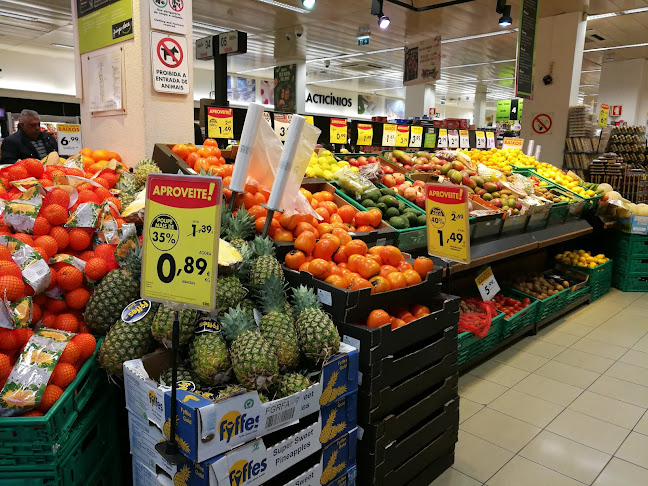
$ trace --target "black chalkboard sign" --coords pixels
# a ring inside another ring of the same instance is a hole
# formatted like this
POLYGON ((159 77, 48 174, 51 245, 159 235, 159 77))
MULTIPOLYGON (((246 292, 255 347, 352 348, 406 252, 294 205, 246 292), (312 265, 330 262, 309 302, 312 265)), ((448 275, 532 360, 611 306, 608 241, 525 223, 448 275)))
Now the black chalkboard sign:
POLYGON ((532 97, 533 87, 534 57, 539 0, 523 0, 522 4, 518 40, 517 62, 516 75, 516 96, 529 99, 532 97))

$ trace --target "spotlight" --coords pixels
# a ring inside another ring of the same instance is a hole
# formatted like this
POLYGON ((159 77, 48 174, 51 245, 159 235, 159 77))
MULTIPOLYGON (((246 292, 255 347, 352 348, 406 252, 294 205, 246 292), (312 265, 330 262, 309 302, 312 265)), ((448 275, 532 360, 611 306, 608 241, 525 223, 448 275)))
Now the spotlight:
POLYGON ((311 10, 314 8, 316 1, 317 0, 302 0, 302 3, 303 7, 309 10, 311 10))
POLYGON ((504 11, 502 16, 499 20, 499 26, 503 28, 512 25, 512 19, 510 15, 511 10, 511 6, 507 4, 504 8, 504 11))
POLYGON ((380 16, 378 21, 378 25, 380 29, 386 29, 390 24, 390 20, 388 16, 383 15, 381 16, 380 16))
POLYGON ((371 15, 374 15, 378 17, 378 25, 380 29, 386 29, 390 24, 390 18, 384 15, 383 8, 383 0, 372 0, 371 15))

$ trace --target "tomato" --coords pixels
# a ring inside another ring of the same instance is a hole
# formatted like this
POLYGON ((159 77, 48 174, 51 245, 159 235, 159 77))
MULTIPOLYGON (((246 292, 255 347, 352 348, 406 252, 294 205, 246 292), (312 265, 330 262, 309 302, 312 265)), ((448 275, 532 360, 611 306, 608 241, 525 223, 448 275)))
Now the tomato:
POLYGON ((416 272, 420 275, 421 279, 425 279, 428 273, 434 270, 434 262, 430 258, 424 257, 419 257, 415 259, 413 267, 416 272))
POLYGON ((389 282, 392 289, 398 289, 403 288, 407 286, 407 282, 405 277, 402 273, 398 272, 393 272, 385 276, 389 282))
POLYGON ((391 288, 389 283, 386 278, 378 275, 373 277, 369 280, 373 287, 372 293, 377 293, 389 291, 391 288))
POLYGON ((306 258, 305 254, 301 251, 297 250, 293 250, 287 254, 286 253, 285 259, 285 263, 290 269, 297 270, 306 262, 306 258))
POLYGON ((279 228, 278 227, 271 238, 275 241, 281 241, 292 242, 294 238, 293 233, 280 227, 279 228))
POLYGON ((369 327, 375 328, 380 327, 387 324, 391 324, 391 319, 389 314, 385 311, 381 309, 377 309, 372 311, 369 315, 365 324, 369 327))
POLYGON ((369 217, 369 225, 375 228, 379 226, 382 219, 382 213, 377 209, 372 209, 368 211, 369 217))
POLYGON ((345 249, 346 253, 350 256, 354 254, 365 255, 367 252, 367 246, 365 242, 360 240, 352 240, 345 245, 345 249))
POLYGON ((330 266, 329 262, 320 258, 316 258, 309 263, 309 269, 310 273, 312 273, 315 278, 321 279, 325 279, 330 273, 330 266))
POLYGON ((347 230, 340 228, 335 228, 335 226, 331 232, 331 233, 339 238, 341 246, 343 246, 352 241, 352 239, 347 230))
POLYGON ((339 207, 337 212, 340 216, 341 217, 343 222, 346 223, 352 223, 354 219, 354 217, 356 213, 355 209, 351 206, 349 205, 344 205, 340 207, 339 207))
POLYGON ((378 274, 380 270, 380 265, 375 261, 366 257, 358 262, 358 272, 363 278, 368 279, 378 274))
POLYGON ((295 249, 303 251, 306 255, 312 253, 315 247, 316 241, 316 237, 314 232, 308 231, 304 231, 297 236, 295 240, 295 249))
POLYGON ((313 254, 316 258, 320 258, 325 260, 330 261, 334 253, 338 250, 339 246, 339 239, 331 234, 331 236, 336 239, 334 240, 330 238, 320 239, 315 245, 314 249, 313 254))
POLYGON ((406 325, 408 323, 404 321, 404 320, 396 318, 391 322, 391 329, 393 330, 406 325))

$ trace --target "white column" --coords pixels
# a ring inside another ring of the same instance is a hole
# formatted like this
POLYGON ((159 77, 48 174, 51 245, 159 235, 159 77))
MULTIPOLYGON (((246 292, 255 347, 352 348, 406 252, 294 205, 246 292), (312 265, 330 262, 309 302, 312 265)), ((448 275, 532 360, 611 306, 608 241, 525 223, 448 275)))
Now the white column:
POLYGON ((613 123, 621 120, 625 121, 630 125, 644 125, 648 108, 648 59, 631 59, 629 60, 607 62, 603 63, 601 71, 597 109, 597 113, 601 103, 607 104, 611 107, 617 105, 622 107, 621 116, 612 116, 612 110, 610 109, 609 123, 613 123))
POLYGON ((405 117, 413 117, 430 116, 430 108, 434 108, 436 99, 435 91, 435 87, 431 85, 420 84, 406 87, 405 112, 405 117))
POLYGON ((473 122, 476 128, 485 127, 486 103, 487 87, 482 85, 478 85, 475 92, 474 111, 473 122))
POLYGON ((535 59, 534 88, 534 100, 524 100, 521 137, 527 140, 534 139, 536 144, 542 145, 541 160, 562 167, 569 107, 577 104, 586 25, 581 12, 574 12, 539 19, 537 31, 535 59), (532 125, 533 119, 540 114, 547 114, 552 120, 550 131, 540 134, 534 132, 532 125), (553 81, 550 85, 543 84, 543 77, 550 73, 551 69, 553 81))
MULTIPOLYGON (((149 0, 133 0, 133 23, 134 39, 81 55, 81 79, 83 87, 83 97, 81 101, 81 113, 83 140, 84 145, 95 150, 106 149, 119 153, 125 165, 132 166, 142 159, 151 157, 154 143, 186 143, 194 141, 194 126, 193 79, 190 79, 190 94, 170 94, 156 92, 153 87, 151 56, 151 33, 149 13, 149 0), (89 110, 88 85, 89 57, 105 52, 112 52, 123 48, 124 62, 122 75, 123 79, 123 100, 125 112, 109 112, 93 115, 89 110)), ((183 54, 188 61, 188 72, 192 77, 194 60, 191 20, 191 14, 188 15, 187 52, 183 54)), ((188 13, 192 12, 192 0, 184 0, 184 8, 188 13)))

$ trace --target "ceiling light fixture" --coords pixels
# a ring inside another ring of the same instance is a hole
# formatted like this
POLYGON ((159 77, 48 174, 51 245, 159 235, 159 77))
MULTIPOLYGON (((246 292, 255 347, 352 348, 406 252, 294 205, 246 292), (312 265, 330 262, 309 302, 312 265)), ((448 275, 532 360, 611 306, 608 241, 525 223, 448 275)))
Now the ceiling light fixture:
POLYGON ((627 15, 645 12, 648 12, 648 7, 641 7, 639 8, 631 9, 623 11, 600 14, 594 15, 588 15, 587 19, 588 21, 618 16, 627 15))
POLYGON ((378 16, 378 25, 380 29, 387 29, 391 23, 390 18, 384 15, 383 8, 383 0, 372 0, 371 11, 371 15, 378 16))
POLYGON ((579 87, 597 87, 600 85, 598 84, 587 84, 583 85, 579 85, 579 87))
POLYGON ((260 1, 260 2, 275 6, 293 11, 300 13, 310 13, 310 10, 308 10, 273 0, 257 0, 260 1))
POLYGON ((277 66, 271 65, 273 66, 269 66, 257 68, 246 70, 238 71, 237 74, 240 74, 254 72, 262 71, 270 69, 272 69, 277 66))
POLYGON ((302 0, 302 4, 306 9, 311 10, 314 8, 316 1, 317 0, 302 0))
POLYGON ((69 49, 73 50, 74 48, 74 46, 62 44, 54 43, 51 44, 51 45, 56 47, 65 49, 69 49))
POLYGON ((585 73, 599 72, 602 70, 600 69, 593 69, 589 70, 584 70, 580 72, 585 73))
POLYGON ((20 20, 23 20, 33 22, 38 22, 39 20, 38 18, 20 14, 9 13, 5 12, 0 12, 0 16, 2 16, 20 20))
POLYGON ((502 15, 499 20, 499 26, 503 28, 512 25, 511 10, 511 6, 506 4, 506 0, 497 0, 496 12, 502 15))
POLYGON ((373 51, 363 52, 359 52, 350 54, 335 56, 306 60, 306 63, 321 62, 329 60, 333 60, 346 59, 355 57, 364 56, 389 52, 401 51, 405 48, 401 46, 401 47, 390 48, 377 50, 373 51))
POLYGON ((456 42, 462 41, 482 38, 502 35, 519 32, 517 28, 514 29, 497 31, 486 33, 467 36, 455 38, 441 40, 441 44, 451 43, 456 42))
POLYGON ((637 44, 631 44, 619 46, 605 47, 599 48, 587 49, 583 51, 585 53, 590 52, 594 52, 610 50, 619 49, 638 47, 643 47, 648 46, 648 43, 641 43, 637 44))
POLYGON ((373 75, 361 75, 357 76, 341 78, 340 78, 324 80, 320 80, 308 82, 305 84, 311 84, 329 82, 334 82, 347 80, 358 79, 362 78, 373 77, 373 75))
POLYGON ((514 62, 517 60, 515 59, 506 59, 508 60, 503 60, 487 62, 459 65, 447 66, 443 66, 442 69, 453 69, 458 68, 473 67, 489 65, 494 64, 505 63, 514 62))
POLYGON ((193 27, 201 29, 211 30, 219 32, 227 32, 228 30, 224 28, 219 27, 209 24, 201 22, 197 22, 195 21, 193 22, 192 23, 193 27))

